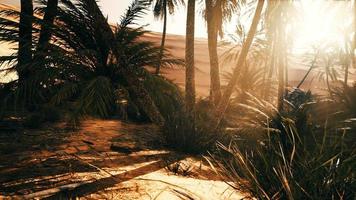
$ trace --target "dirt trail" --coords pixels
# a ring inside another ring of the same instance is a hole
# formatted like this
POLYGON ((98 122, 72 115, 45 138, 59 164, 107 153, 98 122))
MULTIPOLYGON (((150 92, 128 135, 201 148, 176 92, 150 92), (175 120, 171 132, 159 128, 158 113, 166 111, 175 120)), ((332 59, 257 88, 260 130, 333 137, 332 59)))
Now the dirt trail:
POLYGON ((209 169, 206 164, 197 158, 192 158, 162 149, 157 142, 158 134, 157 128, 152 125, 144 124, 140 125, 122 122, 115 120, 87 120, 82 123, 80 130, 76 131, 67 130, 61 125, 54 127, 49 127, 34 131, 25 131, 17 133, 0 133, 0 199, 30 199, 37 198, 60 199, 67 199, 74 196, 85 197, 84 199, 183 199, 188 195, 196 199, 241 199, 242 195, 235 192, 209 169), (168 171, 167 167, 179 160, 186 166, 192 167, 187 176, 180 176, 168 171))

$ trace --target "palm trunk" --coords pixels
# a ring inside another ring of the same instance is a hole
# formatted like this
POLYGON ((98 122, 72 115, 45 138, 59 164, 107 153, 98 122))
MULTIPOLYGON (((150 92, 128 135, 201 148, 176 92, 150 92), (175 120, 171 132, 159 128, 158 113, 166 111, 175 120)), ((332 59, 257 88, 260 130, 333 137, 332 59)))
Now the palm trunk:
MULTIPOLYGON (((349 70, 349 65, 351 64, 349 59, 352 59, 353 54, 352 53, 352 49, 354 48, 350 47, 350 51, 348 51, 349 47, 348 49, 347 41, 345 40, 344 48, 345 48, 344 66, 345 69, 344 74, 344 82, 345 88, 348 84, 348 80, 349 70)), ((346 39, 346 37, 344 38, 346 39)))
POLYGON ((266 82, 264 91, 263 96, 265 99, 269 99, 269 96, 268 96, 270 92, 272 84, 271 83, 272 78, 273 74, 273 70, 275 65, 275 45, 273 41, 270 46, 271 48, 270 58, 271 58, 268 66, 269 68, 268 67, 267 83, 266 82))
POLYGON ((353 48, 351 53, 352 57, 353 67, 356 68, 356 0, 354 0, 354 19, 353 21, 354 25, 353 23, 354 27, 354 35, 353 48))
MULTIPOLYGON (((134 104, 138 106, 141 111, 143 111, 146 116, 154 123, 160 126, 164 124, 165 121, 154 102, 135 73, 126 68, 120 65, 122 77, 124 77, 127 84, 129 85, 128 90, 129 94, 132 99, 134 104)), ((86 0, 85 2, 92 5, 92 11, 96 17, 96 18, 101 26, 101 30, 99 33, 103 34, 103 38, 107 44, 115 45, 115 37, 110 26, 98 6, 95 0, 86 0)), ((117 60, 120 60, 120 53, 115 46, 111 46, 112 51, 117 60)))
POLYGON ((164 51, 166 37, 167 21, 167 2, 168 1, 164 0, 163 4, 164 8, 164 14, 163 12, 164 17, 163 26, 162 37, 160 51, 159 58, 159 62, 156 68, 156 72, 154 72, 158 75, 160 72, 161 65, 164 51))
POLYGON ((153 100, 147 91, 144 87, 141 80, 137 77, 135 73, 129 70, 125 69, 123 69, 121 73, 125 75, 125 80, 127 83, 129 87, 127 89, 129 93, 130 97, 130 98, 139 109, 144 112, 145 115, 154 123, 160 126, 163 126, 165 121, 163 117, 159 111, 153 100))
POLYGON ((185 93, 186 112, 192 123, 194 126, 195 112, 195 75, 194 52, 194 45, 195 29, 195 0, 188 0, 187 16, 186 35, 186 47, 185 51, 186 73, 186 80, 185 87, 186 95, 185 93))
POLYGON ((326 75, 326 82, 329 94, 330 94, 330 97, 332 97, 332 92, 329 80, 329 72, 327 72, 326 75))
POLYGON ((313 60, 311 65, 309 69, 300 82, 297 86, 297 88, 300 88, 302 84, 303 84, 313 68, 314 68, 317 61, 317 58, 319 54, 319 51, 318 51, 313 60))
MULTIPOLYGON (((278 94, 277 107, 278 111, 282 111, 283 107, 284 98, 285 80, 285 70, 283 54, 282 52, 278 52, 278 94)), ((278 41, 279 45, 279 49, 283 51, 284 50, 283 47, 282 43, 283 39, 282 40, 283 34, 282 36, 281 31, 280 29, 278 36, 279 34, 278 41)))
POLYGON ((52 33, 51 28, 54 24, 54 20, 57 14, 58 0, 48 0, 47 5, 42 23, 40 35, 37 47, 37 51, 36 53, 38 57, 36 58, 39 60, 44 59, 45 55, 45 49, 47 49, 51 36, 52 33))
POLYGON ((345 65, 344 80, 344 85, 347 86, 348 84, 348 80, 349 66, 348 64, 345 65))
POLYGON ((208 44, 210 63, 210 93, 211 101, 214 105, 218 104, 221 98, 220 74, 219 69, 219 65, 217 47, 218 31, 216 21, 214 18, 214 8, 211 0, 205 0, 206 8, 208 36, 208 44))
POLYGON ((21 10, 20 17, 19 34, 18 55, 18 63, 17 70, 19 78, 19 81, 22 81, 27 78, 30 70, 29 67, 30 62, 31 64, 32 56, 32 32, 33 10, 33 4, 32 0, 21 0, 21 10))
POLYGON ((265 88, 264 88, 266 84, 267 73, 268 67, 268 62, 265 62, 264 65, 263 69, 262 67, 263 72, 262 83, 262 88, 260 92, 261 92, 260 94, 261 98, 265 99, 264 98, 264 94, 265 88))
POLYGON ((283 54, 284 58, 284 63, 285 71, 284 69, 285 73, 285 84, 286 90, 289 84, 288 68, 288 52, 286 49, 285 54, 283 54))
POLYGON ((238 81, 240 68, 242 67, 245 62, 248 53, 256 32, 261 16, 265 0, 259 0, 257 6, 253 19, 249 32, 247 36, 246 40, 242 46, 237 62, 237 63, 233 72, 233 75, 230 81, 227 86, 225 91, 215 111, 216 116, 212 124, 214 132, 218 127, 229 104, 230 98, 233 92, 233 90, 237 82, 238 81))

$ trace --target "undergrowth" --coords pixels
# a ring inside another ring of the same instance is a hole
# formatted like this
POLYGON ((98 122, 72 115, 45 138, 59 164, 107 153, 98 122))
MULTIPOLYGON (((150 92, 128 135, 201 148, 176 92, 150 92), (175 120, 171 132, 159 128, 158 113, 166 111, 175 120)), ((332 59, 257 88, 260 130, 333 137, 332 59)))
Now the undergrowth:
POLYGON ((266 199, 354 199, 356 188, 355 178, 356 160, 356 150, 355 145, 349 141, 355 138, 356 130, 350 127, 338 128, 329 128, 327 122, 320 124, 314 118, 318 118, 318 113, 313 113, 312 107, 318 104, 318 100, 305 93, 300 93, 296 99, 288 98, 284 109, 280 112, 266 102, 253 100, 247 105, 241 106, 251 112, 245 119, 251 127, 255 126, 255 130, 261 137, 255 140, 252 147, 240 146, 238 141, 234 141, 230 145, 218 144, 219 153, 214 155, 210 159, 212 166, 217 166, 216 171, 226 178, 228 182, 236 189, 248 194, 249 198, 266 199))

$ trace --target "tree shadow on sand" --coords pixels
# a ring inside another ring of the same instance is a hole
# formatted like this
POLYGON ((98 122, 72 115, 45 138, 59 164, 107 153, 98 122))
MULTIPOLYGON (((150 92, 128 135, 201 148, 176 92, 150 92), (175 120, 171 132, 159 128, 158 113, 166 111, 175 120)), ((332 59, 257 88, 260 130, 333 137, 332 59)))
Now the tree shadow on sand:
MULTIPOLYGON (((14 150, 3 153, 0 159, 0 194, 16 198, 28 198, 67 199, 86 196, 114 187, 119 184, 162 169, 168 165, 188 157, 187 156, 164 150, 151 143, 157 141, 153 133, 157 133, 157 129, 146 124, 137 125, 113 120, 89 120, 82 123, 82 129, 74 132, 56 131, 61 129, 53 128, 48 130, 32 131, 19 137, 21 142, 13 143, 18 136, 10 134, 0 145, 0 150, 10 147, 14 150)), ((218 180, 210 175, 212 171, 201 169, 193 178, 209 180, 218 180)))

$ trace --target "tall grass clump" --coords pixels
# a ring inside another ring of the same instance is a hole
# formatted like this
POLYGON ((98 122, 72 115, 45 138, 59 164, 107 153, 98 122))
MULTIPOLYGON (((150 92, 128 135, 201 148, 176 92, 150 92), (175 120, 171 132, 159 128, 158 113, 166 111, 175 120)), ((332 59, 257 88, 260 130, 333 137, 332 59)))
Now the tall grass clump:
POLYGON ((288 103, 280 113, 274 109, 270 109, 261 101, 251 105, 244 105, 244 108, 251 111, 250 119, 246 121, 254 121, 257 131, 264 136, 255 141, 253 148, 240 147, 237 140, 228 145, 219 144, 219 156, 214 155, 212 161, 219 167, 216 171, 227 178, 227 182, 240 191, 245 192, 248 197, 260 199, 354 199, 356 188, 355 178, 356 160, 356 147, 348 141, 355 136, 356 130, 349 127, 342 127, 328 128, 327 121, 320 125, 311 123, 311 118, 317 117, 318 113, 312 113, 312 107, 318 104, 318 100, 312 100, 310 94, 294 92, 291 96, 287 97, 288 103), (256 119, 266 119, 258 126, 256 119), (305 101, 295 101, 298 100, 305 99, 305 101), (295 99, 291 98, 294 94, 295 99))
POLYGON ((215 132, 210 131, 209 126, 212 124, 206 123, 210 121, 212 117, 211 112, 212 106, 208 100, 203 99, 197 102, 196 106, 195 119, 195 123, 191 123, 191 118, 187 115, 183 109, 171 114, 167 119, 164 127, 163 128, 163 135, 165 143, 168 147, 181 152, 191 154, 204 154, 210 151, 215 150, 215 144, 219 141, 225 143, 224 141, 228 141, 228 136, 222 128, 215 132))

